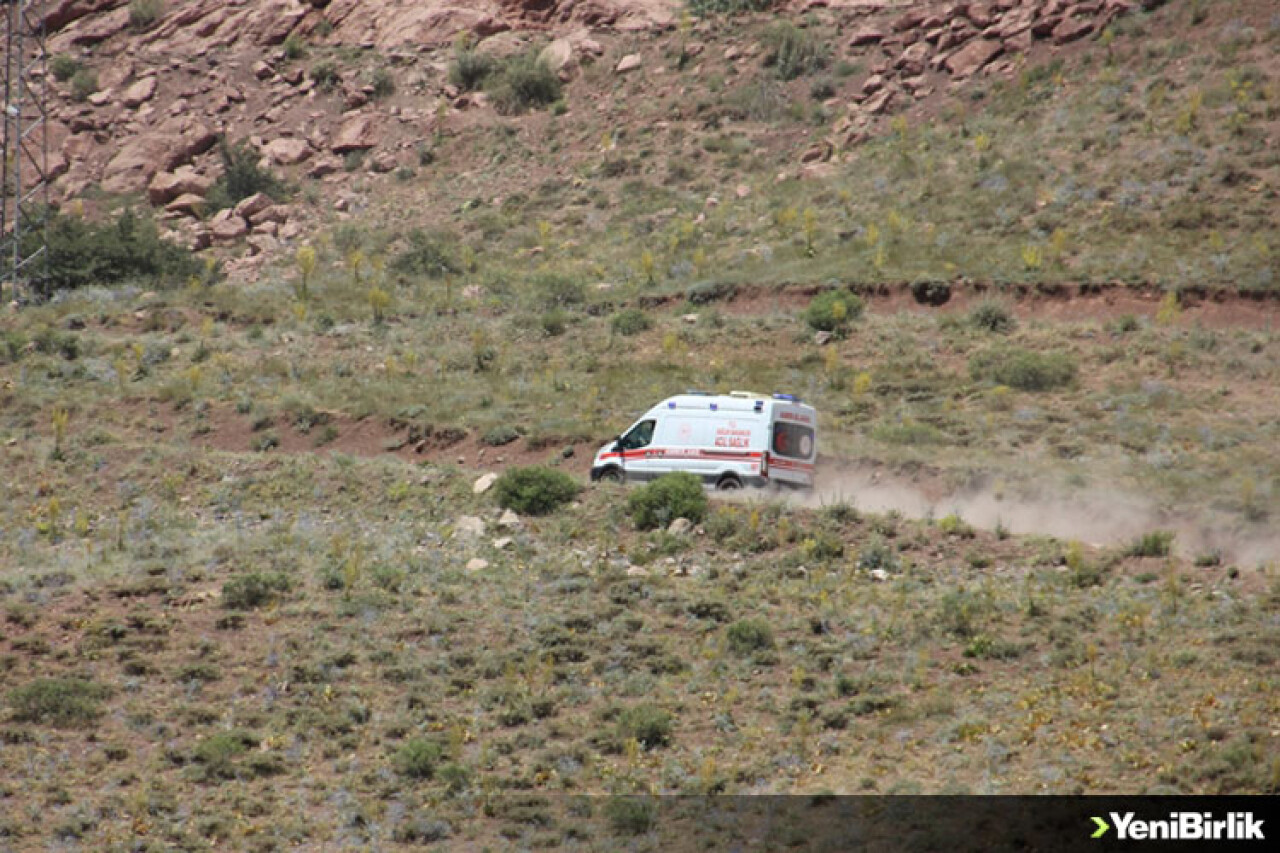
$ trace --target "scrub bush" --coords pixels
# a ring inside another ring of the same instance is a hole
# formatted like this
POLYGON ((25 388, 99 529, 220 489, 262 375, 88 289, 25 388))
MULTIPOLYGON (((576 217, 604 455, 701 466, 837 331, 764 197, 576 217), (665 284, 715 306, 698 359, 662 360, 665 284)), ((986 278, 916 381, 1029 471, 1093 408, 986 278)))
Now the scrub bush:
POLYGON ((519 513, 529 515, 547 515, 575 498, 581 488, 567 473, 542 466, 532 466, 521 468, 512 468, 503 473, 495 483, 495 493, 499 505, 519 513))
POLYGON ((815 330, 836 333, 843 333, 853 321, 862 316, 864 305, 862 299, 855 294, 840 290, 829 290, 813 298, 805 312, 805 319, 809 326, 815 330))
POLYGON ((746 619, 734 623, 727 628, 726 635, 729 651, 740 656, 751 656, 758 652, 772 649, 776 646, 773 634, 768 623, 762 619, 746 619))
POLYGON ((628 509, 638 529, 647 530, 665 526, 675 519, 682 517, 696 523, 702 520, 707 512, 708 500, 701 482, 697 476, 687 472, 668 473, 632 492, 628 500, 628 509))
POLYGON ((60 727, 72 727, 87 724, 101 714, 100 703, 112 693, 109 687, 79 678, 42 678, 9 691, 9 702, 14 711, 14 719, 20 722, 45 723, 60 727))
POLYGON ((976 354, 970 358, 969 365, 970 376, 976 381, 987 380, 1024 391, 1045 391, 1068 385, 1074 380, 1077 368, 1073 359, 1065 353, 1040 353, 1014 348, 993 348, 976 354))
POLYGON ((637 308, 627 308, 611 317, 610 325, 613 332, 625 336, 633 336, 651 328, 651 321, 645 312, 637 308))

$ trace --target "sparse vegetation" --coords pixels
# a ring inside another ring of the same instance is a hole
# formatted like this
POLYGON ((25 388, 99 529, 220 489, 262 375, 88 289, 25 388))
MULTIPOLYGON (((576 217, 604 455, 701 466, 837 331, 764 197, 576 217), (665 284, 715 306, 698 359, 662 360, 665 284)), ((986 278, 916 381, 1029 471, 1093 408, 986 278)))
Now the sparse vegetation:
POLYGON ((224 172, 207 194, 209 209, 218 210, 231 207, 257 193, 262 193, 278 201, 285 200, 285 187, 281 180, 270 171, 259 165, 260 155, 246 142, 230 142, 224 138, 219 142, 219 153, 224 172))
POLYGON ((70 93, 73 100, 79 102, 85 101, 99 89, 97 74, 92 69, 80 68, 73 72, 70 78, 70 93))
POLYGON ((998 384, 1025 391, 1047 391, 1067 385, 1075 379, 1076 367, 1074 362, 1066 353, 1042 353, 1016 348, 994 348, 985 350, 971 357, 969 363, 970 375, 976 380, 989 380, 998 384))
POLYGON ((562 88, 559 78, 539 57, 539 51, 531 51, 505 59, 490 75, 485 77, 485 87, 492 97, 495 108, 503 115, 515 115, 552 104, 560 99, 562 88))
POLYGON ((143 31, 150 29, 158 23, 165 11, 165 6, 163 0, 130 0, 129 7, 129 24, 134 30, 143 31))
MULTIPOLYGON (((1279 352, 1273 296, 1280 237, 1273 222, 1276 35, 1254 7, 1208 4, 1210 25, 1187 31, 1181 3, 1117 17, 1110 33, 1059 50, 1047 38, 996 60, 990 74, 888 71, 882 115, 853 105, 884 48, 849 43, 864 22, 890 32, 901 12, 681 18, 674 31, 594 33, 600 54, 575 37, 567 93, 551 113, 495 117, 482 98, 444 97, 446 55, 357 48, 366 28, 350 17, 334 28, 312 11, 297 31, 315 40, 305 66, 282 64, 290 47, 210 48, 211 73, 246 94, 215 119, 173 83, 129 116, 138 138, 187 115, 268 140, 336 130, 382 66, 395 74, 395 101, 355 108, 388 119, 351 174, 329 152, 285 168, 303 184, 252 245, 218 240, 183 270, 75 285, 37 300, 5 281, 0 325, 0 841, 20 848, 328 849, 435 845, 458 849, 714 846, 742 822, 682 824, 678 813, 693 801, 714 808, 718 795, 796 792, 810 826, 831 814, 827 792, 1261 793, 1276 791, 1274 520, 1280 516, 1279 352), (689 389, 795 392, 818 409, 821 488, 716 496, 700 481, 683 496, 706 508, 689 529, 670 530, 672 500, 653 501, 651 522, 633 521, 631 484, 580 489, 597 448, 662 397, 689 389), (769 28, 788 20, 816 45, 831 45, 831 71, 785 80, 764 62, 769 28), (537 466, 561 476, 515 492, 548 507, 547 515, 505 513, 497 488, 476 493, 477 478, 537 466), (867 309, 829 337, 809 324, 814 296, 856 294, 867 309), (343 79, 342 94, 299 96, 309 67, 326 60, 343 79), (619 57, 644 56, 643 69, 614 74, 619 57), (376 170, 419 157, 414 175, 376 170), (917 101, 905 91, 923 81, 934 93, 917 101)), ((77 265, 150 251, 114 232, 125 198, 105 189, 106 154, 127 140, 84 154, 132 76, 106 74, 128 29, 99 46, 65 48, 99 72, 111 95, 54 111, 79 128, 64 152, 60 216, 105 233, 77 265)), ((205 238, 207 222, 168 212, 155 233, 176 242, 205 238)), ((494 57, 531 43, 522 31, 484 40, 494 57)), ((763 11, 755 3, 699 3, 706 15, 763 11)), ((782 831, 729 842, 787 850, 782 831)), ((217 151, 191 160, 197 175, 218 174, 217 151)))

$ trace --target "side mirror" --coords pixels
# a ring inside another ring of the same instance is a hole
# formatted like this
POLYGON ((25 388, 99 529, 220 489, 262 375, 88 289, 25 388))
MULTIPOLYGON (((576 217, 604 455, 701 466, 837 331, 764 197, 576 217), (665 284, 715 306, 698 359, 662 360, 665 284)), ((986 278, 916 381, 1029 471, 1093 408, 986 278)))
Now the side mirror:
POLYGON ((621 436, 617 436, 612 440, 613 444, 611 452, 619 452, 622 450, 621 443, 621 436))

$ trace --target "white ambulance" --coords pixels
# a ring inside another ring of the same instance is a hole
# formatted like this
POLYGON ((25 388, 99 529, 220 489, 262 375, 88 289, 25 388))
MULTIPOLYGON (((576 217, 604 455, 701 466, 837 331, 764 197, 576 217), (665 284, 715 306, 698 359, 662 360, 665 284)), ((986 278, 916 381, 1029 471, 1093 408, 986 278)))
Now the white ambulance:
POLYGON ((739 390, 723 396, 692 392, 668 398, 652 408, 619 437, 602 447, 594 458, 591 480, 646 481, 676 470, 690 472, 717 489, 739 489, 745 486, 813 487, 816 461, 817 421, 816 410, 788 394, 763 395, 739 390))

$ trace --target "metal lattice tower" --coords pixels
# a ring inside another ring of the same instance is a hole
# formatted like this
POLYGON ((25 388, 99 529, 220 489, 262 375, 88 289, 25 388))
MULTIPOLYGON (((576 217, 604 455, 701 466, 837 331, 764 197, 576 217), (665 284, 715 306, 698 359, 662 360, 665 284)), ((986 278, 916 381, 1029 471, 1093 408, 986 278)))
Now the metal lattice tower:
POLYGON ((43 17, 37 18, 34 7, 41 4, 27 0, 0 0, 0 11, 4 17, 3 132, 0 136, 3 157, 0 208, 0 292, 6 283, 17 290, 44 295, 48 269, 47 221, 49 213, 47 79, 48 72, 43 17))

